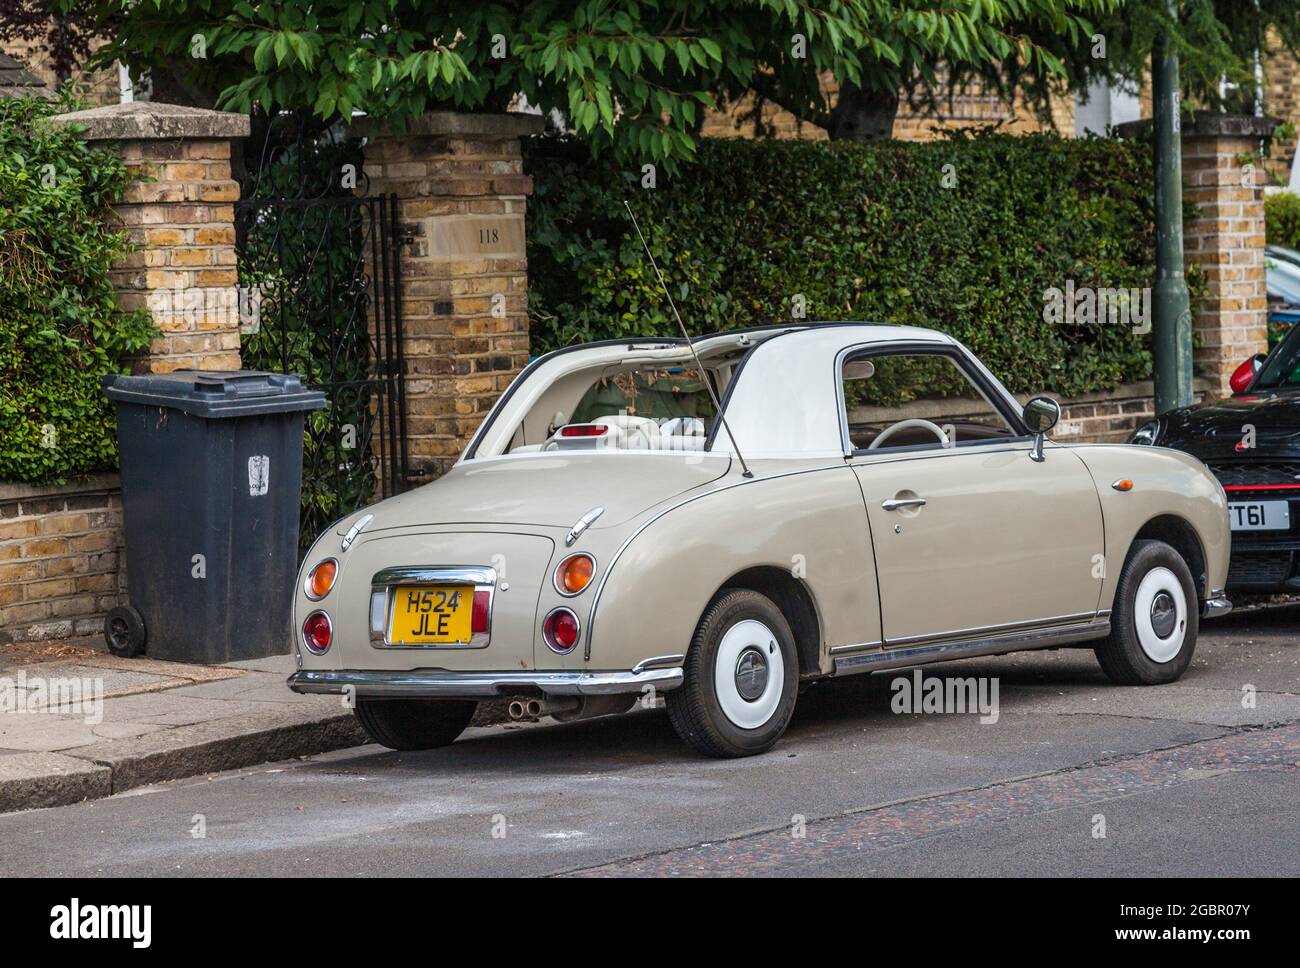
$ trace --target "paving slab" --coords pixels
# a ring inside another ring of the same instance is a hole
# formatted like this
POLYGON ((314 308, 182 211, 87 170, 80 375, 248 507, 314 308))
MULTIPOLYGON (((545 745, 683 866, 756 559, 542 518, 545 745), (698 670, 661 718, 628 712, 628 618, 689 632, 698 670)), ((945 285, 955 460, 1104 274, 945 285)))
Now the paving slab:
POLYGON ((5 708, 0 713, 0 756, 5 760, 4 790, 0 811, 52 805, 101 796, 153 782, 331 750, 366 741, 364 733, 338 697, 295 695, 284 681, 295 665, 290 655, 217 666, 204 666, 142 658, 126 659, 69 645, 32 644, 5 647, 6 664, 0 667, 0 684, 5 690, 5 708), (90 683, 90 705, 72 710, 59 705, 58 680, 90 683))

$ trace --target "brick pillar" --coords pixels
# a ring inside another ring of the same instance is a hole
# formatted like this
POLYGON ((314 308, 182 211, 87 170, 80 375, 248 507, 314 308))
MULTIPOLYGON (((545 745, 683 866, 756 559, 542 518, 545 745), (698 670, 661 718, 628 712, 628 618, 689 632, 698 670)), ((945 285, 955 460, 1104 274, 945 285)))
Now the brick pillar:
MULTIPOLYGON (((1181 118, 1183 198, 1194 209, 1184 222, 1184 255, 1187 268, 1200 266, 1207 282, 1201 298, 1192 300, 1193 326, 1199 344, 1193 349, 1196 376, 1207 378, 1210 397, 1229 394, 1228 380, 1236 366, 1255 353, 1264 351, 1267 344, 1267 307, 1264 258, 1263 174, 1259 155, 1261 140, 1269 134, 1276 123, 1275 119, 1201 112, 1181 118)), ((1150 136, 1150 119, 1119 124, 1116 130, 1123 137, 1150 136)))
POLYGON ((165 372, 181 368, 236 369, 240 367, 239 306, 235 249, 234 204, 239 198, 239 185, 230 177, 231 140, 249 135, 249 119, 243 115, 151 102, 133 102, 59 115, 53 123, 79 125, 86 140, 114 142, 129 168, 145 171, 151 180, 134 183, 115 209, 131 240, 138 248, 114 265, 112 280, 124 309, 149 308, 160 331, 147 354, 135 363, 136 372, 165 372))
POLYGON ((1207 278, 1203 298, 1193 301, 1193 327, 1200 340, 1193 354, 1197 372, 1210 379, 1215 393, 1230 394, 1228 379, 1242 361, 1267 348, 1267 304, 1264 261, 1265 235, 1263 188, 1265 176, 1259 154, 1261 139, 1269 134, 1276 123, 1273 119, 1199 112, 1182 122, 1182 159, 1185 202, 1195 205, 1195 214, 1184 223, 1184 249, 1187 266, 1199 265, 1207 278))
POLYGON ((363 153, 368 195, 397 195, 399 231, 409 240, 401 252, 401 273, 409 466, 414 477, 428 479, 450 468, 491 406, 528 359, 527 283, 524 226, 526 199, 532 189, 531 178, 523 173, 519 138, 542 131, 542 117, 522 114, 465 114, 438 112, 424 115, 399 135, 371 130, 363 153))

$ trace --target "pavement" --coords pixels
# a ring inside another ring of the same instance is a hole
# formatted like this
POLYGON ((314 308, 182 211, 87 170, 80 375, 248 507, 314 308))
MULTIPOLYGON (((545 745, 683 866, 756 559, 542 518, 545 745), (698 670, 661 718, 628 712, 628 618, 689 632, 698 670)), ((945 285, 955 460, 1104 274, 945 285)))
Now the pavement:
POLYGON ((211 666, 165 662, 145 658, 123 659, 107 654, 98 638, 4 646, 0 651, 0 812, 65 804, 119 793, 143 785, 356 745, 367 738, 338 697, 302 696, 289 692, 284 683, 294 664, 290 655, 211 666))
POLYGON ((1295 876, 1300 874, 1300 605, 1238 612, 1205 625, 1194 661, 1180 683, 1147 689, 1109 685, 1088 649, 1027 653, 930 667, 929 676, 986 677, 999 683, 998 721, 981 724, 979 714, 902 714, 891 711, 893 675, 835 680, 804 693, 786 737, 767 755, 740 760, 700 759, 680 745, 661 709, 578 723, 473 728, 448 749, 396 754, 373 744, 135 788, 103 799, 0 816, 0 875, 569 875, 796 875, 1295 876))

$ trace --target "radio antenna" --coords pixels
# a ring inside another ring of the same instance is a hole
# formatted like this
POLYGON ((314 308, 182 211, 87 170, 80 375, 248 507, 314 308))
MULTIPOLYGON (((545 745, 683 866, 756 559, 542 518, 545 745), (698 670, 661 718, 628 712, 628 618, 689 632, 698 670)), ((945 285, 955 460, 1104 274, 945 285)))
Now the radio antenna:
POLYGON ((697 366, 701 378, 714 404, 717 416, 731 441, 742 468, 744 478, 752 478, 753 474, 749 469, 740 450, 739 445, 726 420, 721 403, 694 346, 694 342, 687 330, 650 248, 629 203, 625 200, 625 205, 635 229, 668 301, 682 334, 686 341, 697 366))

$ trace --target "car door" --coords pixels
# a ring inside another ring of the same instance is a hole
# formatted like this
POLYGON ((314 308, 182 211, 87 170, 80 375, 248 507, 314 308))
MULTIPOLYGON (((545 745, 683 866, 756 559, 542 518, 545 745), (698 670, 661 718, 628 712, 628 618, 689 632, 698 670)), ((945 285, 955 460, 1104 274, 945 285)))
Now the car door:
POLYGON ((1048 444, 1040 461, 1031 456, 1033 440, 1000 395, 955 347, 941 352, 869 354, 874 378, 883 382, 866 395, 846 390, 846 427, 853 428, 851 465, 861 486, 873 540, 885 647, 932 639, 1080 620, 1095 616, 1101 588, 1104 543, 1100 505, 1090 473, 1069 447, 1048 444), (917 423, 890 434, 874 449, 862 446, 903 420, 922 420, 956 440, 946 447, 932 429, 917 423))

